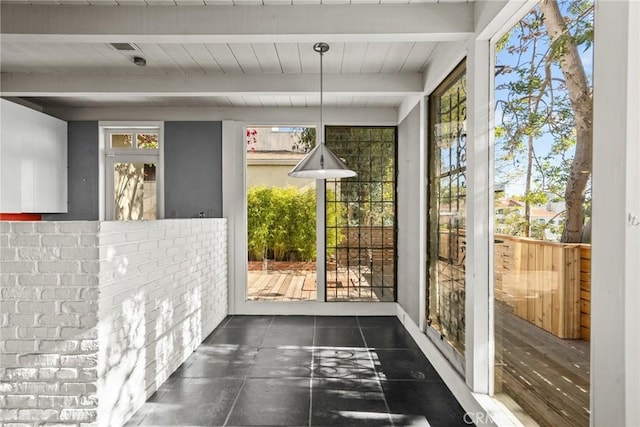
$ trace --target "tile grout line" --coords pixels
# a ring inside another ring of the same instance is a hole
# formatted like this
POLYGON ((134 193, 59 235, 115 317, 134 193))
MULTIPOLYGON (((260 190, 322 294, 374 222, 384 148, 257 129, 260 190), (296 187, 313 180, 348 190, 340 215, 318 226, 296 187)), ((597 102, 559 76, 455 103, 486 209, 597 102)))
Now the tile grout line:
MULTIPOLYGON (((249 371, 247 371, 243 376, 242 381, 235 398, 233 403, 231 406, 223 424, 223 426, 227 426, 231 415, 239 399, 239 397, 246 382, 249 371)), ((262 347, 261 346, 264 339, 264 335, 259 344, 257 349, 256 356, 262 347)), ((274 316, 273 316, 267 328, 267 332, 269 330, 273 322, 274 316)), ((244 328, 246 329, 246 325, 244 328)), ((254 361, 255 363, 255 356, 254 361)), ((266 337, 266 332, 265 335, 266 337)))
POLYGON ((387 411, 388 418, 392 426, 394 425, 387 399, 386 400, 386 395, 382 386, 381 380, 375 367, 375 363, 371 354, 370 348, 367 343, 366 338, 365 338, 362 325, 360 323, 360 316, 356 316, 357 324, 363 340, 364 346, 367 350, 368 355, 373 367, 375 374, 375 380, 379 387, 382 394, 384 405, 387 411))
POLYGON ((227 426, 231 415, 239 399, 239 397, 245 384, 247 377, 248 372, 247 372, 242 379, 242 382, 239 388, 235 398, 231 406, 223 424, 223 426, 227 426))
POLYGON ((314 377, 315 347, 315 336, 317 325, 317 316, 314 316, 313 330, 313 334, 311 350, 311 360, 310 369, 309 388, 310 392, 309 399, 309 427, 311 427, 312 423, 313 407, 313 381, 314 377))

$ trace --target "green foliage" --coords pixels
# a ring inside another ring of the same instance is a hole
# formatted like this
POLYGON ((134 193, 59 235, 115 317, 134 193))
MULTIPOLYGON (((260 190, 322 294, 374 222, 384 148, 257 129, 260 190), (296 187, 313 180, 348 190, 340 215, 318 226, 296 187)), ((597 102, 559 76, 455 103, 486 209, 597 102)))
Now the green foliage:
POLYGON ((271 230, 274 217, 271 207, 272 194, 271 189, 263 186, 250 188, 247 194, 248 247, 250 259, 257 260, 261 260, 267 257, 267 253, 271 242, 271 230))
MULTIPOLYGON (((249 189, 247 194, 248 214, 248 248, 250 260, 257 260, 270 259, 278 261, 313 261, 316 257, 316 191, 311 189, 302 191, 295 187, 273 187, 257 186, 249 189)), ((329 204, 333 207, 327 211, 327 222, 338 224, 338 218, 342 216, 337 210, 341 209, 341 205, 329 204)), ((336 235, 327 236, 327 246, 335 246, 336 235)), ((335 194, 327 192, 327 200, 335 200, 335 194)))
MULTIPOLYGON (((525 181, 529 190, 521 199, 530 205, 538 205, 550 195, 556 200, 564 199, 576 150, 576 129, 575 116, 568 88, 561 70, 561 62, 571 43, 587 51, 593 44, 593 0, 558 0, 566 25, 566 32, 553 41, 547 33, 545 25, 545 17, 537 6, 496 43, 496 51, 502 55, 509 54, 509 58, 502 65, 497 60, 496 71, 496 152, 496 178, 498 182, 525 181)), ((590 196, 588 188, 584 203, 590 204, 590 196)), ((537 225, 531 223, 531 235, 535 234, 537 225)))
POLYGON ((507 32, 496 42, 495 47, 496 52, 500 52, 504 50, 508 45, 511 36, 511 32, 507 32))
POLYGON ((548 201, 548 197, 547 196, 544 192, 538 191, 532 191, 522 197, 522 200, 525 201, 529 202, 530 205, 546 205, 548 201))
POLYGON ((357 172, 357 177, 340 180, 339 186, 340 198, 347 207, 341 213, 343 222, 352 226, 361 225, 369 225, 386 226, 393 225, 395 216, 395 189, 394 185, 395 175, 395 128, 385 127, 330 127, 327 131, 327 146, 341 158, 345 160, 346 164, 357 172), (375 203, 383 201, 389 203, 375 203))
POLYGON ((295 135, 294 136, 294 141, 292 147, 292 151, 304 153, 307 153, 316 146, 316 129, 308 127, 303 129, 303 131, 295 135))
POLYGON ((138 148, 151 149, 156 149, 159 147, 158 138, 158 134, 151 133, 149 134, 137 134, 138 144, 138 148))
POLYGON ((503 213, 500 215, 496 215, 495 228, 496 226, 496 233, 515 236, 530 237, 540 240, 552 240, 561 234, 562 214, 559 214, 557 219, 548 221, 542 220, 533 221, 530 225, 530 236, 526 236, 526 220, 518 208, 503 208, 503 213))

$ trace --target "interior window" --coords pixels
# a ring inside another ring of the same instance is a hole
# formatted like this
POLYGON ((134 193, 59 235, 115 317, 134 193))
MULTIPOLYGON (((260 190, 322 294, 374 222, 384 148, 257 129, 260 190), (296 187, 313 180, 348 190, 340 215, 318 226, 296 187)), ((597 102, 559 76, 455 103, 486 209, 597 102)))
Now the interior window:
POLYGON ((160 145, 160 133, 159 128, 133 128, 129 129, 107 129, 105 133, 106 141, 107 170, 106 179, 106 204, 108 220, 152 220, 158 218, 158 188, 160 145))

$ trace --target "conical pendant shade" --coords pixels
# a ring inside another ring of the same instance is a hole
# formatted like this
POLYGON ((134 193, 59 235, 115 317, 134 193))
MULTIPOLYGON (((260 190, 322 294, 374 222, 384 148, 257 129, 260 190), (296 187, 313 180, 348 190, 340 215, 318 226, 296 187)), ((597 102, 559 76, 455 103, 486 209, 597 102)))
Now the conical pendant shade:
POLYGON ((324 129, 323 118, 323 54, 329 50, 329 44, 320 41, 313 46, 315 52, 319 53, 320 59, 320 116, 319 139, 320 143, 304 157, 287 175, 296 178, 319 179, 328 179, 345 178, 355 176, 356 172, 348 168, 343 161, 339 158, 329 149, 325 146, 323 134, 324 129))
POLYGON ((320 179, 326 179, 345 178, 354 176, 357 174, 348 168, 341 159, 336 156, 326 145, 321 143, 305 156, 287 175, 297 178, 320 179))

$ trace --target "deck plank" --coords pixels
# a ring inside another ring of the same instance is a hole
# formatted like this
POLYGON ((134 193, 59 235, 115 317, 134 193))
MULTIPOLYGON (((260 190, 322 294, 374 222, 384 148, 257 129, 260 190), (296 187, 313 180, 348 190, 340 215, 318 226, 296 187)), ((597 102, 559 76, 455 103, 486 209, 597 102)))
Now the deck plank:
MULTIPOLYGON (((248 299, 256 301, 262 300, 277 301, 296 301, 315 300, 317 295, 316 270, 297 270, 293 269, 276 271, 270 270, 250 270, 248 276, 248 299)), ((349 269, 330 272, 328 279, 327 300, 332 301, 393 301, 393 288, 385 288, 384 295, 379 287, 370 287, 370 281, 382 280, 382 278, 370 277, 349 269), (355 277, 363 277, 357 286, 353 285, 355 277)))
POLYGON ((590 366, 589 343, 579 340, 560 339, 538 327, 515 315, 507 304, 495 301, 496 317, 495 331, 496 337, 496 353, 499 376, 496 380, 496 390, 506 393, 537 421, 542 426, 589 426, 589 388, 590 366))

